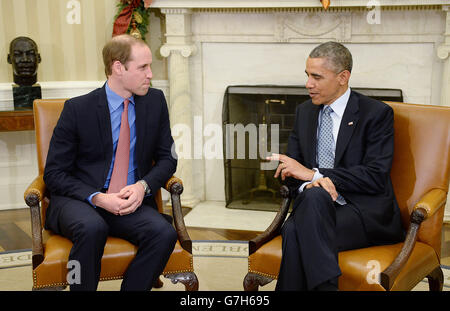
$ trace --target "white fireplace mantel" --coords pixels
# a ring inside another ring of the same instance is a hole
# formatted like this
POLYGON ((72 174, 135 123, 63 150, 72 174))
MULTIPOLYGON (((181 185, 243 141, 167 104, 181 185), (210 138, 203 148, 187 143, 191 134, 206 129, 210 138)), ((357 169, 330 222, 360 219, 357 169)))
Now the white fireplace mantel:
MULTIPOLYGON (((219 137, 218 145, 222 146, 222 134, 209 131, 208 125, 222 125, 223 94, 227 86, 267 84, 278 85, 304 85, 304 62, 314 46, 330 40, 341 42, 349 48, 355 58, 350 87, 370 87, 403 89, 404 102, 450 106, 450 0, 332 0, 329 8, 325 12, 319 0, 280 0, 276 1, 254 0, 154 0, 151 5, 165 15, 166 32, 164 45, 160 48, 160 54, 168 59, 171 126, 182 125, 190 129, 193 140, 192 145, 204 145, 219 137), (372 23, 369 17, 374 10, 381 16, 379 22, 372 23)), ((224 159, 203 159, 179 160, 179 177, 186 180, 184 196, 193 207, 199 201, 225 201, 224 159)), ((450 222, 450 204, 447 204, 445 220, 450 222)), ((202 153, 194 151, 194 156, 202 153)))

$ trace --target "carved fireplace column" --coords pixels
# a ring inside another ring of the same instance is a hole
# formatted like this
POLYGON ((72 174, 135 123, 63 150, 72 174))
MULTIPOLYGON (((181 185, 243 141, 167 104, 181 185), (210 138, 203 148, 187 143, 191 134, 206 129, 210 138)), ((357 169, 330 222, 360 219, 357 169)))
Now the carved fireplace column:
MULTIPOLYGON (((160 50, 161 55, 168 58, 169 80, 169 113, 172 127, 177 124, 182 124, 191 130, 191 138, 193 133, 192 110, 190 89, 189 68, 189 57, 195 53, 196 49, 191 39, 191 10, 187 9, 161 9, 161 11, 166 17, 166 44, 163 45, 160 50)), ((176 176, 182 179, 184 190, 182 196, 182 205, 188 207, 194 207, 199 201, 194 192, 193 165, 193 158, 179 157, 176 176)))
MULTIPOLYGON (((446 29, 444 35, 444 43, 438 47, 437 52, 438 57, 444 61, 443 74, 442 78, 441 101, 441 105, 446 106, 450 106, 450 44, 450 6, 443 6, 442 8, 446 13, 446 29)), ((444 221, 450 221, 450 191, 447 198, 447 203, 445 209, 444 221)))
POLYGON ((438 47, 437 52, 438 57, 444 61, 444 67, 442 80, 441 101, 441 105, 450 106, 450 87, 449 89, 450 81, 450 6, 443 6, 442 10, 446 11, 446 30, 444 34, 444 43, 438 47))

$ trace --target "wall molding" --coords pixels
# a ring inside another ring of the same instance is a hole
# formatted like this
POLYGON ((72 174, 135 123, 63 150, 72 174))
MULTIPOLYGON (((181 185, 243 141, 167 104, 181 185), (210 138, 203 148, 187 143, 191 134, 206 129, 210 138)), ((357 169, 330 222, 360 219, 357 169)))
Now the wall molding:
MULTIPOLYGON (((106 81, 47 81, 37 83, 41 86, 42 94, 42 98, 48 99, 63 98, 70 98, 86 94, 95 89, 103 86, 106 81)), ((12 83, 0 83, 0 111, 9 110, 14 110, 12 87, 12 83)), ((152 87, 160 89, 168 96, 168 88, 169 84, 167 80, 152 80, 152 87)))
POLYGON ((321 12, 305 11, 300 14, 294 10, 276 9, 270 14, 263 14, 264 12, 243 11, 232 14, 212 10, 198 11, 193 15, 194 21, 192 29, 192 40, 197 46, 197 51, 201 48, 199 44, 206 42, 251 43, 319 43, 331 40, 348 43, 378 43, 382 44, 389 43, 431 43, 435 45, 436 54, 444 56, 446 51, 442 48, 438 49, 444 41, 445 24, 438 22, 446 13, 447 6, 443 6, 417 7, 402 7, 407 14, 393 10, 387 10, 380 13, 380 25, 371 25, 366 22, 367 14, 365 10, 345 10, 337 11, 330 10, 321 12), (227 28, 227 24, 239 23, 244 18, 248 20, 247 28, 234 27, 227 28), (400 18, 405 18, 401 28, 397 21, 400 18), (263 27, 257 27, 258 23, 264 23, 263 27))
MULTIPOLYGON (((227 14, 234 13, 232 14, 241 13, 264 13, 268 14, 275 13, 299 13, 303 12, 312 13, 319 13, 327 14, 339 12, 339 13, 346 12, 366 12, 372 10, 374 6, 358 6, 352 7, 331 7, 325 11, 322 7, 293 7, 271 8, 196 8, 192 9, 193 13, 222 13, 227 14)), ((436 5, 398 6, 400 5, 392 6, 383 6, 379 8, 383 11, 400 11, 423 10, 441 10, 444 5, 436 5)), ((161 9, 164 10, 171 10, 169 9, 161 9)))

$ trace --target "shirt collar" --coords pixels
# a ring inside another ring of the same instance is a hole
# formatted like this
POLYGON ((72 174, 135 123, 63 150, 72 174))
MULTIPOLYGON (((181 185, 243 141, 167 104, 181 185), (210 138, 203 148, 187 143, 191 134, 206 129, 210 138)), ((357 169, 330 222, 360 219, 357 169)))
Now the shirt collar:
MULTIPOLYGON (((113 91, 109 86, 107 81, 105 85, 105 89, 108 103, 110 107, 110 112, 114 111, 119 108, 124 101, 124 98, 123 98, 113 91)), ((134 97, 132 94, 132 96, 128 98, 130 102, 134 105, 134 97)))
POLYGON ((348 87, 345 93, 342 95, 330 105, 330 106, 337 115, 342 118, 343 115, 350 96, 351 91, 350 87, 348 87))

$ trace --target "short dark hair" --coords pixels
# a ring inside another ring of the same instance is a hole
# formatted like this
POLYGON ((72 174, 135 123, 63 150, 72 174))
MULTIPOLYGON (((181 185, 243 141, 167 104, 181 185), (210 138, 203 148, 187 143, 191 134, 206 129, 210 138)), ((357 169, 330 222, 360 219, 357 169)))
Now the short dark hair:
POLYGON ((327 58, 329 65, 333 68, 329 68, 338 73, 344 70, 351 72, 353 63, 352 60, 352 56, 349 50, 343 45, 337 42, 329 41, 318 46, 312 50, 309 56, 311 58, 327 58))

